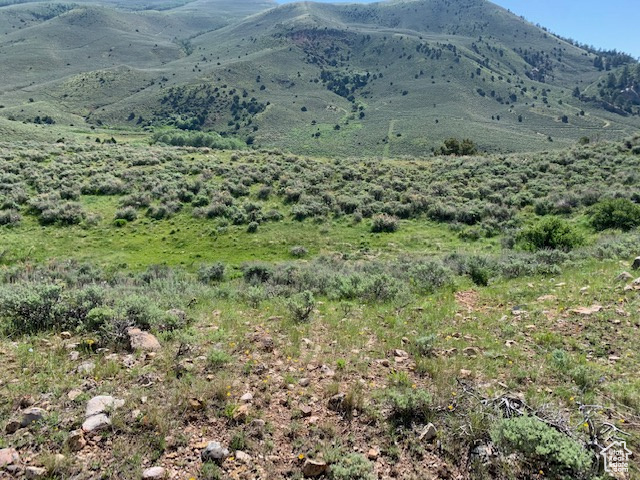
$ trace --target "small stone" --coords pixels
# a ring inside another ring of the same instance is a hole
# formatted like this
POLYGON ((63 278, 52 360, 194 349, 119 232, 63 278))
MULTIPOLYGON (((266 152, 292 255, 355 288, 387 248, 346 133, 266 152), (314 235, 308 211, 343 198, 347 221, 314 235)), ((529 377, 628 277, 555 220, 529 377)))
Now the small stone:
POLYGON ((88 433, 98 431, 103 429, 111 425, 111 420, 103 413, 95 415, 89 417, 83 422, 82 426, 82 430, 88 433))
POLYGON ((343 407, 343 404, 346 397, 346 394, 341 392, 333 396, 329 399, 328 406, 329 409, 338 412, 342 411, 343 407))
POLYGON ((251 463, 252 459, 250 455, 243 451, 239 450, 238 449, 235 453, 235 457, 237 461, 246 465, 251 463))
POLYGON ((248 418, 249 410, 249 405, 245 404, 244 404, 235 409, 232 416, 234 420, 239 421, 244 421, 248 418))
POLYGON ((77 373, 84 374, 89 374, 93 372, 95 368, 95 363, 91 362, 85 362, 81 364, 76 368, 77 373))
POLYGON ((5 428, 5 432, 8 434, 12 434, 19 430, 21 427, 21 422, 16 420, 11 420, 6 424, 5 428))
POLYGON ((633 276, 628 272, 625 271, 616 277, 616 281, 620 282, 627 281, 633 279, 633 276))
POLYGON ((35 422, 41 421, 45 417, 46 412, 43 408, 33 407, 23 411, 22 414, 21 427, 26 427, 30 425, 35 422))
POLYGON ((115 409, 120 407, 124 405, 124 400, 114 398, 113 396, 102 395, 91 398, 87 404, 85 416, 88 417, 99 414, 111 409, 115 409))
POLYGON ((371 448, 368 450, 367 457, 368 459, 374 461, 379 457, 380 453, 380 451, 376 448, 371 448))
POLYGON ((302 387, 308 387, 310 384, 310 379, 306 377, 299 379, 298 384, 302 387))
POLYGON ((302 417, 310 417, 313 411, 311 407, 306 405, 303 405, 299 407, 299 409, 302 415, 302 417))
POLYGON ((219 442, 215 441, 210 441, 207 446, 201 453, 201 458, 204 462, 208 461, 212 461, 216 463, 221 464, 229 455, 229 450, 223 447, 219 442))
POLYGON ((632 264, 632 269, 636 270, 640 269, 640 256, 635 258, 632 264))
POLYGON ((67 340, 71 338, 72 336, 72 334, 71 333, 67 331, 64 331, 60 333, 61 340, 62 339, 67 340))
POLYGON ((381 365, 388 368, 391 365, 389 360, 387 359, 382 359, 380 362, 381 365))
POLYGON ((30 466, 25 469, 25 474, 27 479, 31 480, 44 479, 47 474, 47 470, 44 468, 32 466, 30 466))
POLYGON ((264 420, 260 419, 255 419, 251 421, 250 426, 257 429, 262 429, 265 427, 266 423, 264 420))
POLYGON ((260 335, 258 339, 258 343, 260 344, 261 349, 267 352, 270 352, 274 350, 275 344, 273 339, 270 335, 264 334, 266 335, 260 335))
POLYGON ((311 416, 310 418, 309 416, 308 422, 310 425, 314 425, 318 423, 320 420, 321 419, 317 416, 311 416))
POLYGON ((167 472, 165 468, 161 467, 152 467, 144 470, 142 474, 142 480, 161 480, 167 478, 167 472))
POLYGON ((132 350, 137 350, 148 351, 150 352, 160 350, 161 346, 155 336, 138 328, 129 328, 127 331, 127 335, 129 336, 129 340, 130 346, 132 350))
POLYGON ((245 403, 250 403, 253 399, 253 394, 249 392, 246 393, 240 397, 240 400, 245 403))
POLYGON ((421 433, 419 437, 420 440, 430 441, 434 439, 437 435, 437 430, 434 424, 430 423, 426 425, 424 429, 421 433))
POLYGON ((320 370, 323 376, 328 378, 331 377, 335 376, 335 372, 329 367, 326 365, 322 365, 320 368, 320 370))
POLYGON ((71 389, 67 394, 67 398, 68 396, 69 400, 74 401, 80 396, 84 393, 80 390, 76 389, 71 389))
POLYGON ((479 351, 479 349, 475 347, 467 347, 463 349, 463 354, 467 356, 474 357, 478 355, 479 351))
POLYGON ((328 465, 325 461, 307 459, 304 464, 302 472, 305 477, 317 477, 322 475, 328 471, 328 465))
POLYGON ((19 463, 20 459, 18 453, 15 449, 11 448, 4 448, 0 450, 0 468, 5 466, 12 465, 19 463))
POLYGON ((405 351, 400 349, 396 349, 392 352, 394 357, 407 357, 409 356, 408 352, 405 351))
POLYGON ((590 307, 580 307, 570 310, 571 313, 575 313, 584 316, 589 316, 595 313, 601 312, 600 311, 604 308, 600 305, 595 305, 595 304, 590 307))
POLYGON ((68 447, 71 451, 76 452, 81 450, 85 447, 87 443, 84 437, 83 430, 76 430, 72 431, 67 439, 66 443, 68 447))
POLYGON ((462 369, 460 371, 460 376, 463 378, 470 378, 472 375, 472 370, 462 369))

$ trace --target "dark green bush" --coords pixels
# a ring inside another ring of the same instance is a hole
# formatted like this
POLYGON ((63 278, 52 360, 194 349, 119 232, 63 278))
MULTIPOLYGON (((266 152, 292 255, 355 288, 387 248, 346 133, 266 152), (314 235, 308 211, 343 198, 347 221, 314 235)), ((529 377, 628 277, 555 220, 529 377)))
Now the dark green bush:
POLYGON ((394 216, 383 214, 373 216, 371 230, 374 233, 391 233, 397 231, 399 224, 398 218, 394 216))
POLYGON ((316 304, 313 294, 308 289, 291 297, 287 303, 287 306, 292 317, 295 322, 305 322, 309 320, 316 304))
POLYGON ((433 412, 431 395, 425 390, 421 389, 413 389, 409 387, 407 388, 393 388, 388 390, 385 400, 390 408, 390 418, 393 422, 405 425, 409 425, 414 422, 419 423, 423 423, 430 420, 433 412))
POLYGON ((618 198, 614 199, 606 199, 599 202, 592 207, 590 220, 593 227, 599 231, 611 228, 620 229, 626 231, 633 229, 640 225, 640 205, 634 203, 630 200, 623 198, 618 198))
POLYGON ((221 262, 216 262, 212 264, 205 264, 201 265, 198 271, 198 277, 201 282, 205 283, 218 282, 223 280, 224 276, 225 269, 225 265, 221 262))
POLYGON ((567 251, 584 243, 583 237, 577 232, 575 228, 566 221, 558 217, 550 216, 541 219, 535 223, 524 228, 517 236, 517 241, 524 249, 532 251, 543 249, 557 249, 567 251))

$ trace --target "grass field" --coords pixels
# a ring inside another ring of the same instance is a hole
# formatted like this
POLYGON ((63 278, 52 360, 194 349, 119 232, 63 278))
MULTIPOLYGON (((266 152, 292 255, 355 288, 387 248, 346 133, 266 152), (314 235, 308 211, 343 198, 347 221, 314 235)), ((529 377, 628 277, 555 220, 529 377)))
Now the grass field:
MULTIPOLYGON (((161 465, 172 478, 300 478, 313 461, 331 478, 607 478, 588 442, 604 445, 612 435, 622 436, 634 452, 640 447, 637 359, 640 298, 632 276, 617 279, 637 255, 638 137, 623 143, 600 143, 547 154, 391 160, 339 160, 295 156, 276 151, 224 151, 143 144, 141 138, 112 131, 93 131, 90 137, 66 130, 66 143, 15 142, 2 144, 1 312, 1 366, 0 448, 15 448, 22 459, 14 473, 31 466, 47 478, 139 478, 145 468, 161 465), (124 406, 106 412, 111 424, 97 433, 80 433, 87 401, 100 394, 125 400, 124 406), (600 229, 597 213, 615 195, 628 218, 623 229, 600 229), (536 250, 536 229, 554 217, 565 232, 554 250, 536 250), (160 343, 159 351, 130 350, 126 329, 132 325, 151 331, 160 343), (222 462, 203 462, 199 456, 209 441, 219 441, 230 453, 222 462), (550 438, 573 453, 569 458, 552 448, 542 455, 529 447, 550 438), (37 421, 14 431, 27 407, 43 408, 37 421), (96 144, 94 137, 117 138, 117 144, 96 144), (509 433, 513 427, 529 438, 525 444, 509 433), (436 437, 424 433, 431 422, 436 437)), ((639 471, 633 457, 630 478, 639 471)))

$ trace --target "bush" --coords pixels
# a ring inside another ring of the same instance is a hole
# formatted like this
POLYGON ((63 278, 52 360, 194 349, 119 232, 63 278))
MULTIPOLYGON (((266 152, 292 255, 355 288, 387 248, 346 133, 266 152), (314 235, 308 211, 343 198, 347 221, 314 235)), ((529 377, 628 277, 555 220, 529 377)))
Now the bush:
POLYGON ((451 272, 443 266, 440 262, 434 261, 427 261, 410 267, 408 275, 414 287, 421 293, 432 293, 438 288, 451 282, 451 272))
POLYGON ((247 233, 256 233, 258 229, 259 225, 258 222, 253 221, 249 223, 247 227, 247 233))
POLYGON ((201 265, 198 271, 198 277, 200 281, 204 283, 219 282, 223 280, 224 276, 225 269, 225 265, 221 262, 217 262, 212 264, 205 264, 201 265))
POLYGON ((250 263, 242 266, 244 280, 248 283, 252 284, 263 283, 269 280, 273 274, 273 270, 271 266, 267 264, 263 263, 250 263))
POLYGON ((399 224, 398 218, 394 216, 384 214, 380 214, 375 216, 372 221, 371 231, 374 233, 392 233, 398 230, 399 224))
POLYGON ((128 206, 124 208, 117 211, 115 215, 115 219, 118 220, 134 221, 137 217, 137 212, 134 207, 128 206))
POLYGON ((305 247, 301 246, 294 246, 289 251, 290 255, 296 258, 301 258, 307 256, 308 252, 308 251, 305 247))
POLYGON ((295 322, 303 322, 308 321, 315 307, 315 300, 313 294, 308 289, 291 297, 287 304, 289 310, 295 322))
POLYGON ((0 291, 0 312, 6 323, 6 331, 11 334, 30 334, 53 329, 58 326, 56 307, 61 299, 63 290, 61 286, 52 284, 36 285, 25 284, 18 286, 4 286, 0 291))
POLYGON ((583 244, 583 237, 569 223, 558 217, 551 216, 543 218, 536 223, 527 227, 520 232, 517 237, 517 241, 526 249, 532 251, 543 249, 557 249, 566 251, 570 250, 579 245, 583 244))
POLYGON ((374 480, 377 478, 374 474, 373 469, 373 464, 360 454, 352 453, 338 457, 338 461, 331 466, 331 477, 335 480, 374 480))
POLYGON ((592 456, 581 444, 533 417, 524 416, 500 421, 491 431, 491 437, 495 444, 509 454, 514 453, 521 455, 531 474, 543 469, 546 475, 552 478, 560 478, 567 479, 584 478, 592 465, 592 456))
POLYGON ((640 206, 627 199, 621 198, 614 199, 606 199, 599 202, 591 208, 591 223, 594 228, 599 231, 611 228, 615 228, 627 231, 632 229, 640 225, 640 206))
POLYGON ((21 219, 20 215, 17 211, 13 210, 0 211, 0 226, 14 226, 20 223, 21 219))
POLYGON ((214 348, 207 354, 207 363, 210 368, 215 369, 219 369, 228 363, 231 362, 232 358, 230 355, 223 351, 216 348, 214 348))
POLYGON ((430 395, 426 390, 420 389, 405 388, 399 389, 390 389, 386 395, 386 401, 390 408, 390 417, 392 421, 409 426, 412 422, 424 422, 430 419, 432 412, 432 399, 430 395))

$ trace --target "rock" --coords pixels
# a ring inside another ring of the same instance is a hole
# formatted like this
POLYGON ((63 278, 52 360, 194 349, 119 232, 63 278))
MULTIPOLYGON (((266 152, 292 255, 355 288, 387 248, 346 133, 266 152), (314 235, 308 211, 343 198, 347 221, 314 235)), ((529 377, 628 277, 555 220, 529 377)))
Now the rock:
POLYGON ((371 448, 368 450, 367 457, 368 459, 374 461, 379 457, 380 453, 380 451, 376 448, 371 448))
POLYGON ((255 419, 251 421, 250 426, 256 429, 260 430, 264 428, 266 424, 266 423, 264 420, 260 419, 255 419))
POLYGON ((161 467, 152 467, 144 470, 142 474, 142 480, 161 480, 167 478, 167 472, 165 468, 161 467))
POLYGON ((60 333, 61 340, 62 339, 67 340, 71 338, 72 336, 72 334, 71 333, 67 331, 64 331, 60 333))
POLYGON ((67 394, 67 398, 68 396, 69 400, 74 401, 80 396, 81 396, 83 392, 81 390, 77 389, 71 389, 67 394))
POLYGON ((102 414, 93 415, 89 417, 83 422, 82 426, 82 430, 88 433, 101 430, 111 425, 111 421, 106 415, 101 413, 102 414))
POLYGON ((310 417, 312 413, 312 408, 306 405, 303 405, 299 407, 299 409, 302 415, 302 417, 310 417))
POLYGON ((5 466, 18 464, 20 462, 20 458, 17 451, 12 448, 4 448, 0 450, 0 468, 5 466))
POLYGON ((394 349, 392 353, 394 357, 409 357, 408 351, 407 353, 406 351, 399 349, 394 349))
POLYGON ((437 435, 437 430, 434 424, 430 423, 425 426, 425 427, 421 433, 420 432, 419 439, 421 440, 430 441, 434 439, 437 435))
POLYGON ((12 434, 19 430, 21 427, 21 422, 16 420, 11 420, 6 424, 5 428, 5 432, 8 434, 12 434))
POLYGON ((245 404, 238 407, 233 411, 233 415, 232 416, 234 420, 239 421, 244 421, 248 418, 249 410, 249 405, 245 404))
POLYGON ((624 271, 616 277, 616 281, 621 282, 627 281, 633 279, 633 277, 629 272, 625 271, 624 271))
POLYGON ((246 465, 250 464, 252 460, 252 458, 250 455, 243 451, 237 450, 235 453, 235 457, 237 461, 246 465))
POLYGON ((322 475, 326 473, 328 469, 328 465, 325 461, 307 459, 304 464, 302 472, 305 477, 317 477, 322 475))
POLYGON ((91 398, 87 404, 85 416, 88 417, 102 413, 106 412, 105 411, 118 408, 124 405, 124 400, 118 399, 111 396, 102 395, 91 398))
POLYGON ((632 264, 632 269, 636 270, 640 269, 640 256, 635 258, 632 264))
POLYGON ((310 379, 305 377, 299 380, 298 383, 301 387, 306 387, 310 385, 310 379))
POLYGON ((479 349, 475 347, 467 347, 463 349, 463 354, 467 356, 474 357, 478 355, 479 353, 479 349))
POLYGON ((253 394, 249 392, 246 393, 240 397, 240 400, 245 403, 250 403, 253 399, 253 394))
POLYGON ((470 370, 464 369, 460 369, 460 376, 463 378, 469 378, 471 377, 473 372, 470 370))
POLYGON ((311 416, 310 418, 309 416, 308 422, 310 425, 314 425, 318 423, 320 420, 321 419, 317 416, 311 416))
POLYGON ((81 364, 76 368, 77 373, 84 374, 89 374, 93 372, 95 368, 95 363, 91 362, 85 362, 81 364))
POLYGON ((22 412, 21 427, 26 427, 30 425, 35 422, 41 421, 46 414, 46 410, 36 407, 32 407, 22 412))
POLYGON ((383 367, 387 367, 387 369, 391 365, 389 360, 387 359, 382 359, 380 362, 380 363, 383 367))
POLYGON ((134 350, 151 351, 149 352, 160 350, 161 346, 155 336, 138 328, 130 328, 127 330, 127 334, 129 337, 130 348, 134 350))
POLYGON ((76 430, 72 431, 66 441, 66 444, 71 451, 76 452, 81 450, 85 447, 87 443, 84 437, 84 434, 82 430, 76 430))
POLYGON ((342 411, 345 398, 346 398, 346 394, 341 392, 335 395, 330 398, 328 404, 328 408, 333 411, 338 412, 342 411))
POLYGON ((320 368, 320 370, 323 376, 328 378, 331 377, 335 376, 335 372, 329 367, 326 365, 322 365, 320 368))
POLYGON ((215 441, 210 441, 207 446, 201 453, 201 458, 204 462, 208 461, 212 461, 216 463, 221 464, 229 455, 229 450, 223 447, 219 442, 215 441))
POLYGON ((27 479, 32 480, 42 479, 46 477, 47 475, 47 470, 44 468, 32 466, 30 466, 25 469, 25 474, 27 479))
POLYGON ((604 308, 600 305, 595 305, 595 304, 590 307, 580 307, 570 310, 571 313, 575 313, 584 316, 589 316, 595 313, 599 312, 604 308))

